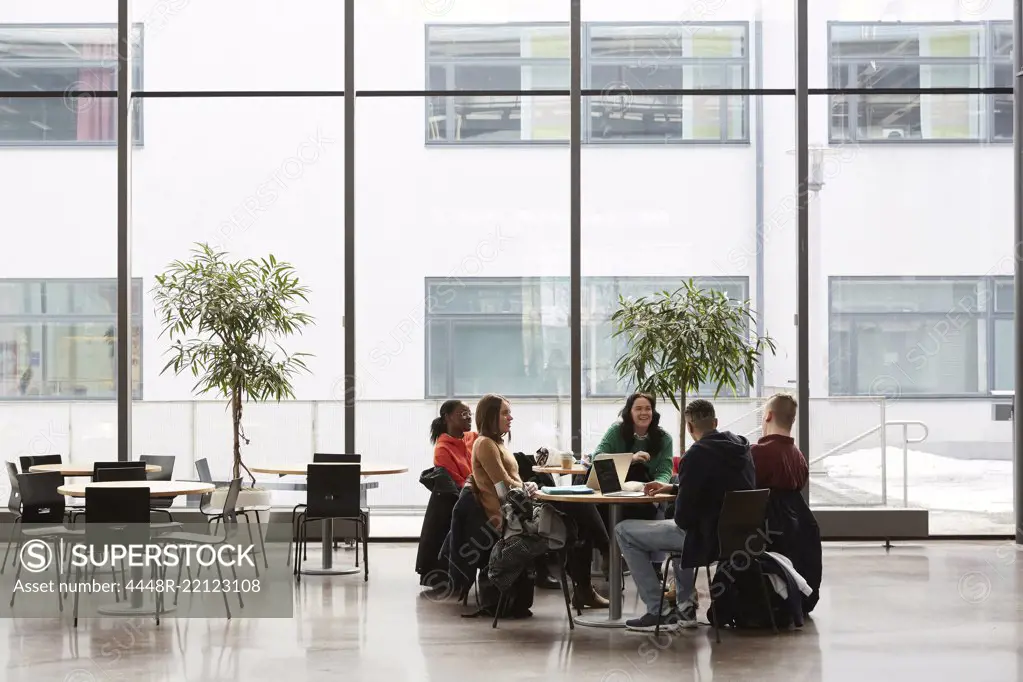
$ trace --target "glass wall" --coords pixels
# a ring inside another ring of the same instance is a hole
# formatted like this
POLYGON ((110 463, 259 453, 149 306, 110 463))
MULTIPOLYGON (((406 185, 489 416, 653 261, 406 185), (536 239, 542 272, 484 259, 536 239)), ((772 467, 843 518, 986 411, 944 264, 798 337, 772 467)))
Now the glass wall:
MULTIPOLYGON (((134 97, 131 190, 133 455, 175 455, 174 477, 195 478, 195 462, 206 459, 217 481, 230 475, 232 435, 222 396, 198 393, 193 375, 164 369, 174 350, 157 317, 155 279, 200 242, 223 251, 230 260, 273 256, 292 264, 310 296, 299 307, 315 321, 282 343, 284 351, 308 353, 308 369, 294 378, 294 399, 246 404, 244 461, 260 468, 308 463, 314 453, 356 450, 368 464, 393 464, 409 472, 376 479, 366 501, 379 515, 416 519, 429 498, 417 475, 433 463, 428 427, 444 400, 460 399, 473 409, 486 392, 501 393, 513 402, 512 451, 571 447, 575 428, 590 453, 635 386, 614 369, 626 348, 610 320, 621 298, 674 290, 687 281, 749 305, 756 317, 746 331, 774 341, 752 381, 717 396, 709 383, 696 392, 716 402, 722 427, 758 439, 764 399, 779 391, 798 392, 800 352, 810 358, 808 419, 813 507, 926 507, 934 533, 1005 533, 1012 523, 1010 404, 1013 388, 1012 135, 1012 35, 1009 3, 944 3, 911 0, 882 7, 830 0, 809 4, 809 131, 811 171, 806 319, 799 312, 794 2, 750 3, 743 0, 582 0, 580 30, 580 185, 572 186, 571 3, 383 0, 355 6, 355 135, 345 146, 345 4, 314 0, 299 13, 264 2, 193 3, 134 0, 131 36, 134 97), (572 320, 572 253, 580 257, 581 316, 572 320), (355 434, 345 432, 345 399, 354 400, 355 434), (573 197, 579 206, 580 240, 571 240, 573 197), (582 363, 580 385, 572 385, 574 349, 582 363), (355 366, 345 366, 346 340, 355 342, 355 366), (355 181, 354 204, 345 206, 346 178, 355 181), (581 403, 582 423, 571 423, 574 400, 581 403), (810 332, 806 349, 797 343, 801 324, 810 332), (580 348, 572 348, 572 325, 579 324, 580 348)), ((9 459, 41 448, 83 463, 116 456, 117 3, 84 6, 68 17, 50 7, 19 0, 0 9, 0 154, 9 258, 0 279, 0 438, 9 459)), ((301 478, 258 474, 278 505, 302 500, 301 478)), ((662 397, 663 423, 680 455, 679 415, 662 397)), ((395 534, 418 533, 417 519, 395 534)))
POLYGON ((811 295, 812 506, 904 506, 929 510, 931 534, 1006 533, 1012 530, 1012 425, 998 406, 1012 400, 1012 136, 1013 120, 1011 94, 979 93, 970 89, 1011 86, 1011 5, 929 6, 913 3, 891 8, 885 18, 848 6, 840 17, 818 5, 812 24, 827 26, 817 39, 827 46, 827 65, 810 63, 811 86, 850 89, 848 93, 810 97, 810 140, 821 184, 811 197, 811 274, 819 284, 811 295))

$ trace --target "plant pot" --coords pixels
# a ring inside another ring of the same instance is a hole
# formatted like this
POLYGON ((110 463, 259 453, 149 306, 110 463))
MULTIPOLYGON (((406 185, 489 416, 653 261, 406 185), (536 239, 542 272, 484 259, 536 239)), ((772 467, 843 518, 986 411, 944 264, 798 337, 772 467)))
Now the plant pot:
MULTIPOLYGON (((242 488, 239 493, 236 508, 241 508, 270 505, 270 492, 264 488, 255 487, 253 488, 242 488)), ((227 486, 216 489, 211 496, 210 505, 215 508, 219 509, 223 507, 228 490, 227 486)), ((261 518, 261 521, 266 521, 261 518)))

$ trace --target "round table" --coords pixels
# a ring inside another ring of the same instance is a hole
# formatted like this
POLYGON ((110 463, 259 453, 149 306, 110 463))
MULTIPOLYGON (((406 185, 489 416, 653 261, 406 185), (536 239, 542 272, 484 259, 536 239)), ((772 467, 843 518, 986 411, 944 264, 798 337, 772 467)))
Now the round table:
POLYGON ((609 612, 607 617, 590 617, 576 618, 574 622, 586 626, 610 628, 624 628, 626 619, 622 615, 622 585, 623 577, 620 552, 615 531, 615 527, 621 519, 621 505, 646 504, 674 501, 675 496, 670 494, 661 494, 653 496, 628 497, 606 496, 599 493, 570 495, 552 495, 538 492, 534 498, 547 502, 558 503, 592 504, 608 504, 610 509, 608 534, 610 543, 609 590, 609 612))
MULTIPOLYGON (((94 469, 91 464, 60 463, 58 464, 48 464, 34 465, 29 468, 29 473, 57 472, 66 477, 92 477, 94 469)), ((147 464, 145 468, 146 473, 157 473, 162 471, 162 466, 147 464)))
MULTIPOLYGON (((258 466, 248 466, 249 470, 254 473, 275 474, 280 476, 291 475, 307 475, 307 466, 313 462, 302 464, 274 465, 258 466)), ((409 469, 404 466, 388 464, 378 465, 371 464, 367 465, 361 463, 361 475, 365 476, 378 475, 386 475, 406 473, 409 469)), ((342 463, 332 462, 323 464, 327 465, 348 466, 356 465, 353 463, 342 463)))
MULTIPOLYGON (((114 481, 110 482, 94 482, 75 484, 66 484, 58 487, 58 493, 72 497, 85 497, 87 488, 131 488, 144 487, 149 489, 151 497, 170 498, 180 495, 203 494, 215 491, 215 484, 188 481, 114 481)), ((151 608, 144 605, 145 594, 140 590, 130 590, 128 603, 102 608, 98 611, 105 615, 154 615, 155 605, 151 608)), ((142 581, 142 567, 133 565, 131 569, 132 582, 142 581)), ((165 606, 160 613, 170 613, 174 608, 165 606)))
MULTIPOLYGON (((323 519, 321 523, 321 566, 317 568, 302 568, 302 574, 311 575, 347 575, 361 572, 359 568, 333 568, 333 519, 323 519)), ((360 472, 361 476, 392 475, 406 473, 409 467, 392 464, 376 464, 328 462, 322 464, 334 466, 361 466, 360 472)), ((309 462, 302 464, 292 464, 249 466, 249 470, 254 473, 275 474, 282 477, 288 475, 307 475, 307 467, 311 464, 321 464, 317 462, 309 462)))
POLYGON ((77 498, 85 496, 88 487, 104 488, 129 488, 144 487, 149 489, 151 497, 165 498, 183 495, 191 495, 211 493, 215 491, 215 485, 210 483, 183 481, 117 481, 113 482, 94 482, 63 485, 57 488, 59 494, 77 498))
POLYGON ((570 468, 566 468, 559 466, 534 466, 531 470, 535 473, 545 473, 553 475, 570 475, 585 474, 590 470, 581 466, 575 466, 570 468))

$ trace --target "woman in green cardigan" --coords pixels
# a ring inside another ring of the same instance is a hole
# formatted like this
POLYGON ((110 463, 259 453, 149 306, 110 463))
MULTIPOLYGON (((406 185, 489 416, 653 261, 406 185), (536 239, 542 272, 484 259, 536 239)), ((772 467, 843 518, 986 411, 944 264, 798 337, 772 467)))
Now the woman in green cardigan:
POLYGON ((656 410, 656 401, 652 395, 637 392, 629 396, 620 414, 622 420, 612 425, 605 433, 594 454, 609 453, 635 453, 626 480, 635 481, 669 483, 673 472, 672 436, 659 426, 660 415, 656 410))

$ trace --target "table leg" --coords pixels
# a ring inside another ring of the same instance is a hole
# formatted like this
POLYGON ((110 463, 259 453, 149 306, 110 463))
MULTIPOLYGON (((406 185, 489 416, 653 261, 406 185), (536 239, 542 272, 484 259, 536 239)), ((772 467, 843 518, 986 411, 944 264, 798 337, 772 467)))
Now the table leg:
POLYGON ((625 619, 622 615, 623 602, 622 593, 623 574, 621 564, 621 556, 615 532, 615 527, 621 519, 622 511, 621 505, 615 504, 609 504, 609 511, 610 562, 609 571, 609 611, 607 616, 579 617, 575 618, 575 623, 584 626, 607 628, 625 628, 625 619))
POLYGON ((317 568, 303 568, 301 572, 306 575, 345 575, 354 574, 359 572, 363 569, 353 567, 345 568, 333 568, 333 521, 330 519, 325 519, 321 521, 321 567, 317 568))
MULTIPOLYGON (((129 591, 130 596, 129 603, 98 608, 96 612, 102 615, 121 616, 127 616, 156 615, 155 592, 150 594, 153 599, 153 604, 147 604, 145 600, 146 592, 136 589, 129 591)), ((132 566, 130 570, 131 581, 136 584, 143 579, 143 566, 132 566)), ((173 612, 176 608, 165 604, 160 610, 161 615, 173 612)))

